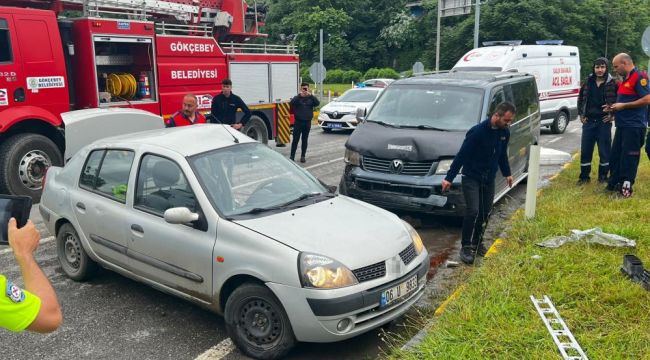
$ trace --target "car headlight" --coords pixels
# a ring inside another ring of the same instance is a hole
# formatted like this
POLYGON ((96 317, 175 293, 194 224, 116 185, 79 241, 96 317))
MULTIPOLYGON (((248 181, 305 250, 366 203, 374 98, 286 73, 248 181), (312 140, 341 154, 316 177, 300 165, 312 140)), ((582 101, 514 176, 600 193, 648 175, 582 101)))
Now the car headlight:
POLYGON ((442 160, 438 163, 435 174, 437 175, 444 174, 442 175, 447 174, 453 161, 452 159, 448 159, 446 160, 442 160))
POLYGON ((415 229, 407 222, 403 220, 402 220, 410 236, 414 246, 417 255, 420 255, 424 249, 424 245, 421 238, 415 229))
POLYGON ((351 165, 360 166, 360 163, 361 157, 359 153, 348 149, 347 148, 345 152, 344 159, 345 163, 351 165))
POLYGON ((321 112, 320 111, 318 118, 318 119, 323 120, 324 120, 324 121, 329 119, 327 115, 325 113, 321 112))
POLYGON ((299 260, 299 270, 303 287, 319 288, 324 289, 332 289, 345 287, 358 284, 358 281, 352 272, 345 266, 339 262, 328 257, 320 255, 305 253, 301 253, 299 260))

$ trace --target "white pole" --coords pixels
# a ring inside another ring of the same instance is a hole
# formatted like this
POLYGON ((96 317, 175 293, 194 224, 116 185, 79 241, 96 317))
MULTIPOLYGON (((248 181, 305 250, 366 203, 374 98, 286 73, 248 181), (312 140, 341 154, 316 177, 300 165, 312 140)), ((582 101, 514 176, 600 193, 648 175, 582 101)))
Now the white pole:
POLYGON ((537 185, 539 176, 540 154, 541 147, 537 145, 531 145, 530 149, 528 171, 528 176, 526 197, 525 206, 525 217, 529 219, 534 217, 536 208, 537 185))
MULTIPOLYGON (((323 66, 323 29, 320 29, 319 35, 320 39, 320 52, 319 59, 321 66, 323 66)), ((319 76, 320 80, 319 82, 320 86, 319 93, 319 99, 322 100, 323 98, 323 75, 321 72, 322 67, 320 67, 319 68, 319 76)))
POLYGON ((475 6, 475 17, 474 38, 474 49, 478 48, 479 38, 479 34, 480 14, 480 0, 475 0, 476 5, 475 6))
POLYGON ((441 11, 442 1, 438 0, 438 12, 437 21, 436 42, 436 65, 435 69, 437 73, 439 70, 440 47, 440 29, 441 15, 441 11))
POLYGON ((331 102, 331 90, 328 90, 328 103, 331 102))

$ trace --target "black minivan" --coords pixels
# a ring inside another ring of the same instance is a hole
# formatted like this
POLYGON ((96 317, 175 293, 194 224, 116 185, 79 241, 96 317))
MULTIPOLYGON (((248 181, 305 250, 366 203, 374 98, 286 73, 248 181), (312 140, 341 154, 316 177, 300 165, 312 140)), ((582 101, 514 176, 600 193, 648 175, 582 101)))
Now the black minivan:
MULTIPOLYGON (((509 101, 516 105, 517 113, 510 127, 511 135, 508 150, 508 156, 515 184, 523 180, 527 175, 528 157, 530 146, 537 143, 540 135, 540 111, 536 84, 533 75, 513 72, 465 72, 459 71, 414 77, 396 81, 385 90, 367 114, 359 113, 360 125, 346 142, 345 169, 339 188, 339 193, 389 209, 459 216, 464 213, 464 201, 461 190, 461 174, 456 177, 450 191, 442 194, 441 183, 462 143, 467 130, 479 122, 488 118, 498 104, 504 101, 509 101)), ((498 173, 495 186, 495 202, 509 191, 504 178, 498 173)))

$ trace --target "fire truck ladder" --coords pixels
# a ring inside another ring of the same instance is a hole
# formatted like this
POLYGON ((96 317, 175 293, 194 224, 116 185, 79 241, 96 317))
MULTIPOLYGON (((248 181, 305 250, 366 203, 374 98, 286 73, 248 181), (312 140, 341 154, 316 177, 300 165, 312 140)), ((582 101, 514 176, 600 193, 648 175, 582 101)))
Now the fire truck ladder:
POLYGON ((563 320, 548 296, 544 295, 543 299, 537 299, 531 295, 530 298, 552 337, 564 360, 588 360, 586 355, 563 320))
POLYGON ((178 2, 159 0, 62 0, 61 2, 65 4, 81 6, 83 10, 84 16, 100 17, 104 16, 121 15, 128 15, 143 20, 157 15, 170 16, 183 21, 192 21, 199 18, 199 7, 178 2))

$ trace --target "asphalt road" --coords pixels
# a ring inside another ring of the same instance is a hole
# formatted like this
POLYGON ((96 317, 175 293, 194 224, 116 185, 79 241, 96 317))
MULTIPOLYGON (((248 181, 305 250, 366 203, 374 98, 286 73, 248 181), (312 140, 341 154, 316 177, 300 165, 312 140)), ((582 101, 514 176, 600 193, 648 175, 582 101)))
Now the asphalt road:
MULTIPOLYGON (((246 358, 233 347, 226 334, 222 318, 191 304, 106 270, 100 271, 94 279, 85 283, 70 281, 60 270, 56 256, 55 242, 43 227, 39 214, 34 207, 31 217, 41 231, 43 240, 36 254, 37 260, 53 284, 63 308, 64 324, 57 332, 45 335, 0 331, 0 353, 3 359, 62 359, 66 358, 121 359, 241 359, 246 358)), ((307 161, 303 166, 327 184, 337 185, 343 170, 344 144, 349 134, 345 133, 325 134, 315 127, 311 132, 307 161)), ((289 359, 357 359, 376 358, 383 343, 380 330, 376 330, 345 342, 330 344, 301 344, 290 354, 289 359)), ((435 259, 457 259, 460 234, 460 222, 442 218, 413 219, 429 251, 435 259)), ((541 140, 541 146, 572 153, 580 148, 580 123, 573 121, 564 135, 552 135, 544 130, 541 140)), ((526 186, 521 184, 500 201, 494 212, 503 218, 522 205, 526 186)), ((20 284, 20 274, 9 249, 0 245, 0 272, 20 284)), ((559 164, 542 168, 540 177, 547 178, 559 170, 559 164)), ((434 288, 439 275, 435 275, 428 286, 434 288)), ((288 156, 289 148, 273 148, 288 156)), ((400 333, 399 326, 392 325, 391 331, 400 333)), ((417 306, 428 306, 425 298, 417 306)))

